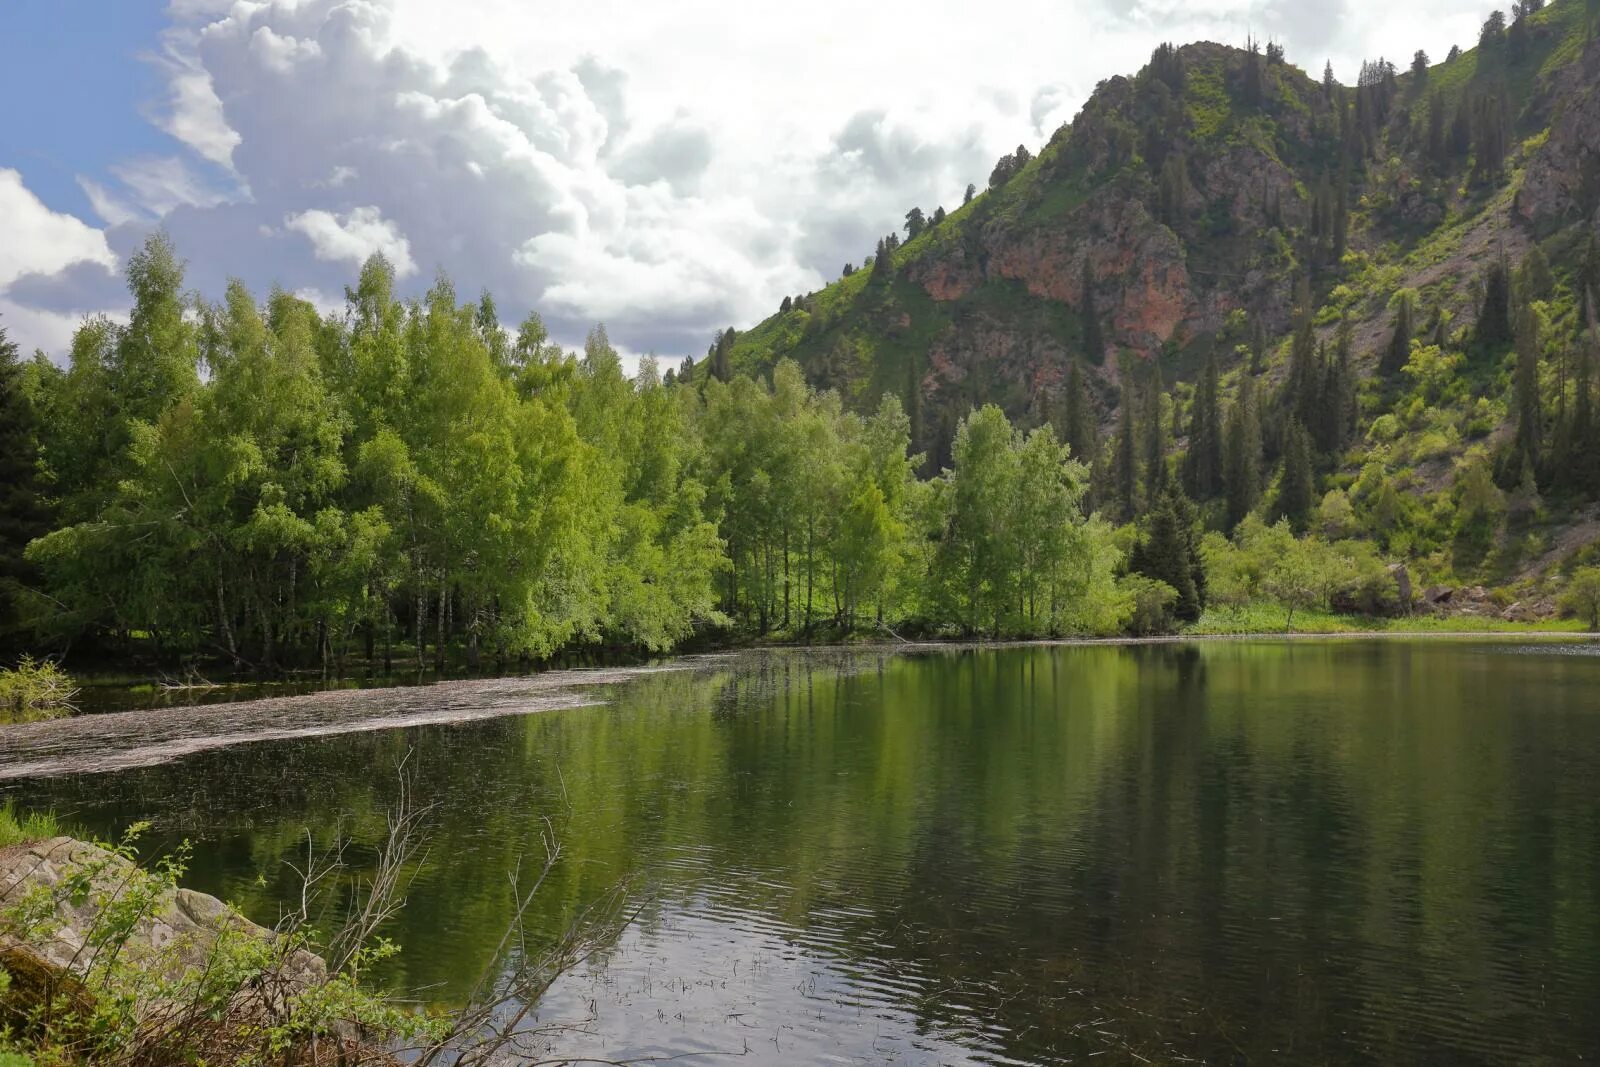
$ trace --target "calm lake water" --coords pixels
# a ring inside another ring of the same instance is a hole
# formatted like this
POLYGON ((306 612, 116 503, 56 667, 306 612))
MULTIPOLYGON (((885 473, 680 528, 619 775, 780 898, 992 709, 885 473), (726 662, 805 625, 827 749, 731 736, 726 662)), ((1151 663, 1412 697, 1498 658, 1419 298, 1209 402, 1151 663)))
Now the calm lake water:
MULTIPOLYGON (((390 978, 448 1004, 489 965, 512 906, 508 872, 538 862, 544 818, 558 822, 566 854, 538 899, 534 926, 548 937, 620 881, 638 914, 604 951, 556 986, 539 1017, 584 1024, 554 1042, 555 1054, 616 1057, 743 1051, 764 1063, 1064 1063, 1104 1052, 1109 1062, 1568 1063, 1600 1056, 1600 652, 1594 645, 1347 640, 843 653, 779 652, 687 661, 685 669, 598 677, 567 695, 599 704, 550 711, 550 689, 515 680, 365 693, 359 731, 318 737, 310 729, 199 752, 171 743, 131 747, 74 722, 0 733, 0 794, 51 807, 106 835, 150 818, 153 847, 192 840, 191 885, 233 900, 267 923, 296 889, 290 863, 342 823, 358 842, 375 843, 407 752, 431 812, 432 848, 392 933, 404 950, 390 978), (390 710, 414 726, 376 729, 390 710)), ((282 721, 282 703, 232 706, 234 731, 282 721)))

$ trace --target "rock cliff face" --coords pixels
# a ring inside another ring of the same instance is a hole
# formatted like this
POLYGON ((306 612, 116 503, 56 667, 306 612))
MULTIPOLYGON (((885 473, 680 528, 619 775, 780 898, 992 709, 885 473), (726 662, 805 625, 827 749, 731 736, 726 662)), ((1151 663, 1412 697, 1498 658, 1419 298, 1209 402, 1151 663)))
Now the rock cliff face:
POLYGON ((1600 47, 1591 44, 1578 59, 1552 76, 1543 104, 1552 112, 1547 138, 1532 156, 1517 195, 1518 216, 1538 232, 1547 233, 1575 223, 1589 227, 1592 233, 1600 228, 1600 47))
MULTIPOLYGON (((1227 374, 1253 341, 1274 349, 1289 332, 1297 280, 1309 277, 1317 305, 1329 304, 1352 322, 1357 370, 1370 374, 1389 326, 1388 300, 1400 287, 1418 287, 1459 320, 1470 309, 1486 253, 1527 248, 1528 241, 1594 223, 1600 200, 1600 44, 1586 40, 1579 0, 1557 0, 1490 53, 1475 50, 1420 75, 1375 66, 1359 88, 1328 87, 1277 57, 1214 44, 1185 45, 1138 74, 1104 81, 1076 118, 1012 176, 893 251, 893 272, 862 269, 740 335, 734 365, 757 370, 792 357, 818 386, 838 388, 848 402, 864 408, 888 391, 922 414, 918 444, 939 458, 955 421, 973 404, 997 402, 1025 426, 1053 418, 1072 361, 1087 368, 1103 425, 1112 423, 1120 375, 1158 365, 1166 384, 1193 378, 1213 351, 1227 374), (1509 165, 1486 178, 1473 160, 1486 100, 1511 117, 1504 137, 1509 165), (1095 323, 1085 325, 1086 293, 1093 300, 1095 323), (1463 259, 1451 245, 1462 229, 1463 259)), ((1323 315, 1318 333, 1330 338, 1332 315, 1323 315)))

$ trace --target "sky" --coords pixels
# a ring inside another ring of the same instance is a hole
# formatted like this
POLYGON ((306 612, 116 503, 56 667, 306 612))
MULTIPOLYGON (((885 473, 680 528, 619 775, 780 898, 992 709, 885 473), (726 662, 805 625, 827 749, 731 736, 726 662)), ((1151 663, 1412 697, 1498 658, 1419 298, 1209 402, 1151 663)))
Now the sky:
POLYGON ((1418 47, 1435 57, 1472 42, 1488 8, 1447 0, 993 0, 977 6, 952 0, 815 0, 803 7, 756 0, 208 0, 0 0, 0 292, 0 323, 21 346, 63 360, 73 331, 87 314, 127 315, 122 265, 153 229, 165 228, 188 263, 188 284, 212 300, 236 277, 263 298, 277 285, 335 312, 367 255, 382 251, 395 265, 403 294, 421 294, 445 271, 464 301, 490 290, 508 327, 536 309, 558 341, 575 347, 597 322, 628 357, 702 355, 718 328, 754 325, 788 294, 817 290, 902 222, 909 207, 958 206, 968 181, 983 187, 995 159, 1021 142, 1036 151, 1106 77, 1136 72, 1160 41, 1277 39, 1293 63, 1352 82, 1363 59, 1386 55, 1403 67, 1418 47))

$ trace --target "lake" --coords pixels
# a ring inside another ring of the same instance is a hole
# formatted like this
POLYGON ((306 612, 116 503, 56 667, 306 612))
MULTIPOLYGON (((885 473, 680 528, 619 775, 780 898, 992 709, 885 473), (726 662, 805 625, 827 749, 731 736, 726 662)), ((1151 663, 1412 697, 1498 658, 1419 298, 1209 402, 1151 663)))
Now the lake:
POLYGON ((103 716, 0 730, 0 794, 54 810, 106 836, 148 818, 152 850, 191 840, 190 886, 228 898, 267 924, 298 891, 292 864, 343 827, 357 864, 369 862, 406 760, 429 810, 430 849, 391 933, 404 950, 384 977, 448 1005, 489 966, 512 907, 509 873, 538 866, 548 818, 564 851, 535 904, 534 931, 553 938, 586 906, 621 884, 631 919, 591 960, 560 980, 540 1008, 540 1021, 575 1024, 550 1039, 551 1055, 623 1057, 739 1053, 758 1063, 1057 1064, 1105 1053, 1110 1062, 1570 1062, 1600 1055, 1600 654, 1591 643, 1350 639, 748 653, 689 659, 665 669, 538 676, 147 713, 138 738, 103 716))

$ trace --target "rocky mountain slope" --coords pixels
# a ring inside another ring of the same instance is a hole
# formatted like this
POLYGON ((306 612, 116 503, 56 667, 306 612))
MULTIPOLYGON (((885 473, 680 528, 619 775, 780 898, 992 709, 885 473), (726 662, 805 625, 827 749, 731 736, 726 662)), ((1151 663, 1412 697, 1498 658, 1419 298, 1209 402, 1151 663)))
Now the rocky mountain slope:
MULTIPOLYGON (((1375 461, 1420 508, 1437 510, 1427 494, 1454 494, 1452 474, 1474 448, 1494 462, 1496 482, 1511 492, 1518 477, 1504 450, 1514 431, 1513 344, 1474 334, 1488 272, 1498 263, 1514 273, 1536 247, 1542 278, 1544 420, 1551 438, 1571 409, 1573 353, 1592 343, 1584 328, 1600 197, 1600 4, 1562 0, 1490 17, 1476 46, 1439 62, 1369 63, 1354 88, 1311 78, 1273 47, 1163 46, 1140 74, 1109 79, 1035 157, 1023 149, 999 163, 989 188, 952 213, 914 219, 866 265, 723 343, 723 370, 761 371, 785 357, 862 409, 895 392, 912 414, 917 445, 943 464, 956 423, 972 406, 994 401, 1025 426, 1052 420, 1064 436, 1073 366, 1086 383, 1099 441, 1116 422, 1124 382, 1157 382, 1173 425, 1172 452, 1184 451, 1185 405, 1209 357, 1216 355, 1225 399, 1249 377, 1262 402, 1268 478, 1284 435, 1281 410, 1297 313, 1310 321, 1318 345, 1335 346, 1341 328, 1356 381, 1351 437, 1322 457, 1319 489, 1347 489, 1375 461), (1410 372, 1384 363, 1401 299, 1409 305, 1409 334, 1462 354, 1446 387, 1426 396, 1410 372)), ((1547 522, 1566 526, 1584 517, 1587 494, 1569 492, 1547 522)), ((1526 545, 1524 564, 1549 546, 1526 545)))
POLYGON ((1536 237, 1558 248, 1558 269, 1581 248, 1577 227, 1594 212, 1600 47, 1589 41, 1589 12, 1580 0, 1563 0, 1515 21, 1493 43, 1419 70, 1371 69, 1355 89, 1315 81, 1270 48, 1264 53, 1202 42, 1159 56, 1140 73, 1103 82, 1079 116, 1007 179, 892 250, 890 278, 867 266, 801 299, 733 341, 733 367, 751 370, 793 357, 813 380, 866 407, 885 391, 924 411, 921 445, 939 452, 942 434, 972 403, 995 402, 1026 423, 1054 417, 1070 365, 1080 359, 1101 387, 1101 419, 1110 419, 1121 354, 1158 364, 1167 382, 1192 380, 1211 349, 1231 368, 1259 331, 1272 350, 1290 329, 1295 279, 1309 274, 1325 332, 1337 314, 1354 322, 1358 362, 1371 366, 1389 327, 1388 300, 1400 287, 1425 291, 1427 306, 1468 314, 1486 259, 1503 254, 1515 264, 1536 237), (1504 167, 1482 161, 1483 111, 1504 111, 1504 167), (1429 152, 1431 107, 1438 107, 1445 145, 1429 152), (1100 330, 1085 332, 1085 300, 1092 303, 1100 330))

